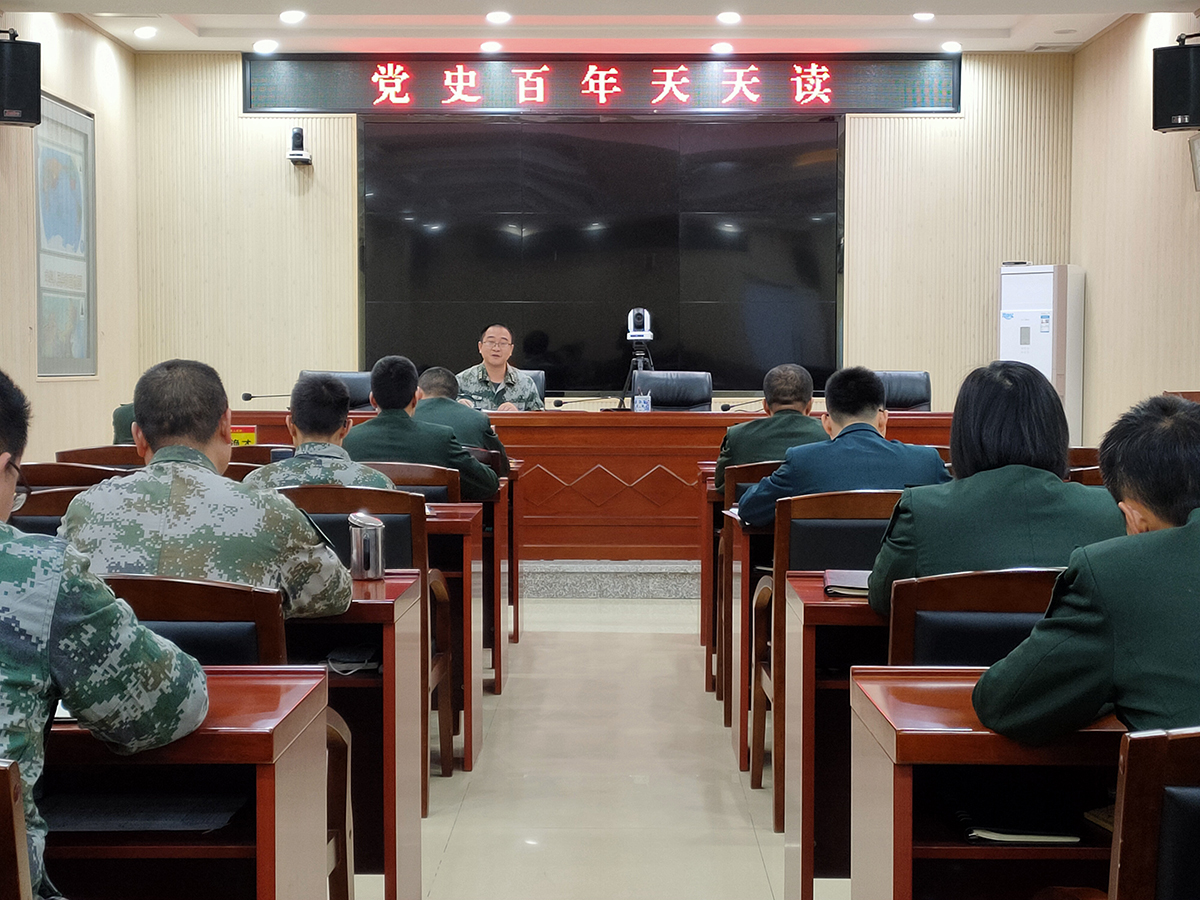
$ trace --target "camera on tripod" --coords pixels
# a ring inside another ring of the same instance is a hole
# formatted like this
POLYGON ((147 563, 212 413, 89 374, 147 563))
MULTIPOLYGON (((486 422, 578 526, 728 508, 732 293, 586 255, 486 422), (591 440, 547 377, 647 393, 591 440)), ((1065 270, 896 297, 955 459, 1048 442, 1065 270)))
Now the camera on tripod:
POLYGON ((634 342, 641 342, 653 340, 653 333, 651 329, 651 318, 648 309, 638 307, 629 310, 627 321, 627 340, 634 342))

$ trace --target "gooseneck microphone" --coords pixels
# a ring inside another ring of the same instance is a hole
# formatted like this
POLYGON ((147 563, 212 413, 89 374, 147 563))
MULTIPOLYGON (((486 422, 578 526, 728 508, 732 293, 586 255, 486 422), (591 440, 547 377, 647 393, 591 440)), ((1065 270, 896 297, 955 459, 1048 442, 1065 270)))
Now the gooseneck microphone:
POLYGON ((255 395, 249 392, 243 392, 240 398, 244 401, 248 401, 253 399, 268 398, 290 397, 290 393, 276 394, 264 394, 255 395))
POLYGON ((565 405, 593 401, 601 401, 614 399, 612 396, 593 396, 595 397, 562 398, 554 400, 553 406, 559 408, 565 405))
POLYGON ((720 411, 726 411, 743 406, 757 403, 761 403, 761 398, 755 398, 753 399, 732 404, 726 403, 720 406, 720 411))

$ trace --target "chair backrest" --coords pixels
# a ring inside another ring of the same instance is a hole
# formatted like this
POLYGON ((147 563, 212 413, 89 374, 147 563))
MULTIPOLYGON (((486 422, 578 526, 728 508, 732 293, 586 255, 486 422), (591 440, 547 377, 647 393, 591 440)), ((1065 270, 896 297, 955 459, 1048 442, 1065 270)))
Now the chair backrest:
POLYGON ((431 465, 400 462, 364 462, 363 464, 383 473, 391 480, 398 490, 423 494, 427 502, 461 502, 460 474, 458 470, 431 465))
POLYGON ((231 447, 231 461, 238 463, 251 463, 259 465, 264 465, 272 462, 272 452, 271 445, 259 444, 249 444, 245 445, 235 445, 231 447))
POLYGON ((144 625, 172 641, 205 665, 242 665, 249 664, 282 665, 287 663, 282 592, 240 584, 133 574, 113 574, 102 576, 116 595, 127 602, 144 625))
POLYGON ((876 373, 884 383, 885 391, 885 407, 889 410, 930 411, 932 398, 930 374, 926 371, 877 371, 876 373))
POLYGON ((1182 900, 1200 896, 1200 855, 1195 851, 1200 844, 1200 728, 1167 731, 1145 731, 1122 736, 1108 900, 1182 900))
POLYGON ((144 461, 138 453, 135 444, 116 444, 56 451, 55 462, 124 467, 124 468, 144 466, 144 461))
POLYGON ((518 371, 522 372, 530 377, 534 384, 538 392, 539 398, 544 401, 546 389, 545 376, 545 370, 539 369, 519 369, 518 371))
POLYGON ((503 477, 509 473, 504 466, 504 461, 501 452, 477 447, 466 446, 464 449, 475 459, 490 467, 498 476, 503 477))
POLYGON ((225 477, 239 482, 243 481, 248 474, 262 467, 261 465, 255 463, 243 462, 230 462, 227 467, 224 473, 225 477))
POLYGON ((91 486, 110 478, 129 474, 131 469, 97 465, 53 462, 54 463, 26 463, 20 466, 28 484, 35 488, 52 487, 91 486))
POLYGON ((949 665, 988 666, 1005 656, 1027 637, 1047 609, 1060 568, 1022 568, 1018 569, 957 573, 900 580, 893 583, 889 653, 889 665, 949 665))
POLYGON ((22 786, 17 762, 0 758, 0 780, 6 788, 6 799, 0 812, 0 897, 16 900, 33 900, 24 814, 22 786))
POLYGON ((1068 453, 1068 463, 1071 468, 1099 466, 1099 452, 1097 447, 1070 447, 1068 453))
POLYGON ((299 374, 301 378, 308 375, 329 375, 343 382, 346 387, 350 397, 350 410, 367 410, 371 409, 369 398, 371 390, 371 371, 347 371, 301 370, 299 374))
POLYGON ((1103 480, 1098 466, 1072 467, 1069 472, 1069 480, 1076 483, 1094 486, 1103 486, 1103 480))
POLYGON ((858 491, 830 492, 779 499, 776 504, 774 563, 773 572, 775 583, 783 584, 788 570, 871 569, 900 491, 858 491))
POLYGON ((712 378, 710 372, 657 370, 635 370, 632 374, 632 391, 634 395, 651 394, 651 406, 654 411, 706 411, 711 409, 712 399, 712 378))
POLYGON ((13 528, 28 534, 39 534, 55 537, 61 524, 61 516, 57 515, 45 516, 41 515, 27 516, 17 514, 10 516, 9 523, 13 528))
POLYGON ((727 467, 724 472, 724 508, 729 509, 737 503, 745 492, 764 478, 770 476, 782 463, 781 459, 761 462, 750 463, 727 467))
POLYGON ((56 516, 60 517, 64 515, 70 503, 75 496, 87 489, 86 486, 65 487, 49 488, 32 492, 27 498, 19 511, 19 518, 56 516))

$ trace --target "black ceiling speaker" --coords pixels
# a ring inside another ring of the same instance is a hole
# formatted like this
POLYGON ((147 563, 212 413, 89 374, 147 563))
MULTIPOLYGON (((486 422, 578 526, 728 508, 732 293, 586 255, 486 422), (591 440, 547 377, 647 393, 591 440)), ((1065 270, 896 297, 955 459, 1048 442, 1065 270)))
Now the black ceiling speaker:
POLYGON ((1153 62, 1153 128, 1158 131, 1200 130, 1200 45, 1190 45, 1181 43, 1175 46, 1155 48, 1153 62))
POLYGON ((15 41, 15 32, 9 32, 13 39, 7 40, 0 39, 0 124, 12 124, 35 126, 41 122, 40 72, 40 43, 15 41))

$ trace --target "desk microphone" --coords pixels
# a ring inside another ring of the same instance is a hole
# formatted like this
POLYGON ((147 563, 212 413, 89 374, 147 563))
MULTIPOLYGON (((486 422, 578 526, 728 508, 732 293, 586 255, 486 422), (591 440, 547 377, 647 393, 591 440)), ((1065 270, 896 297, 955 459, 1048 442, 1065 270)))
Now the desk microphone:
POLYGON ((761 402, 761 398, 755 398, 753 399, 732 404, 726 403, 720 406, 720 411, 728 411, 735 408, 761 402))
POLYGON ((249 392, 244 392, 241 396, 242 401, 248 401, 253 399, 268 398, 290 397, 290 393, 278 394, 254 395, 249 392))
POLYGON ((584 397, 564 399, 561 398, 554 400, 553 405, 556 409, 568 404, 581 403, 583 402, 609 400, 614 398, 611 396, 596 396, 592 397, 584 397))

